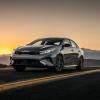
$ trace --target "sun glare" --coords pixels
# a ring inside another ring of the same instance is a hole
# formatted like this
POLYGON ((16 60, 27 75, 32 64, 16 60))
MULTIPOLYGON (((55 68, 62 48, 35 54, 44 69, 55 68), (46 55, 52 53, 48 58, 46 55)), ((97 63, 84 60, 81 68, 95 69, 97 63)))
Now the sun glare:
POLYGON ((0 55, 5 54, 10 54, 11 52, 12 51, 6 48, 0 48, 0 55))

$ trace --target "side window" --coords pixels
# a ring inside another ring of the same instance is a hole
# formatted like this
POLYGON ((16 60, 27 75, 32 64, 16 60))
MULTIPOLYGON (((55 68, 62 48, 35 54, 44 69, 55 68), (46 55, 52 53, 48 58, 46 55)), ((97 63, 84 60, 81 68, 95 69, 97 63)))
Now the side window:
POLYGON ((39 41, 34 44, 32 45, 41 45, 42 43, 42 41, 39 41))
POLYGON ((73 41, 71 41, 71 43, 72 47, 77 48, 78 48, 78 45, 73 41))
POLYGON ((64 40, 63 44, 67 44, 71 45, 71 44, 70 40, 66 39, 67 40, 64 40))

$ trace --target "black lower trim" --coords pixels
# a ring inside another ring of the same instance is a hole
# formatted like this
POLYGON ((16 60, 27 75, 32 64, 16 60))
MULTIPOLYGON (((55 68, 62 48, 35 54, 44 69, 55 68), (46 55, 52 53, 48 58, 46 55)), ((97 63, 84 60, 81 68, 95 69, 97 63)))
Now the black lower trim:
POLYGON ((37 66, 35 67, 39 66, 42 67, 44 65, 42 64, 41 64, 39 60, 31 60, 27 59, 21 60, 23 59, 17 59, 19 60, 14 60, 13 66, 16 65, 29 66, 37 66))

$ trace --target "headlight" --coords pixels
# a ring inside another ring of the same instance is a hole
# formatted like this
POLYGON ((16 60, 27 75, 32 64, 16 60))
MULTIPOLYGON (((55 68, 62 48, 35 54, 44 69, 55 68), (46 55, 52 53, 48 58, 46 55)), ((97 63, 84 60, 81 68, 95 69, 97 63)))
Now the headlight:
POLYGON ((41 51, 40 50, 40 54, 45 54, 53 52, 55 49, 56 48, 51 48, 53 49, 49 49, 41 51))

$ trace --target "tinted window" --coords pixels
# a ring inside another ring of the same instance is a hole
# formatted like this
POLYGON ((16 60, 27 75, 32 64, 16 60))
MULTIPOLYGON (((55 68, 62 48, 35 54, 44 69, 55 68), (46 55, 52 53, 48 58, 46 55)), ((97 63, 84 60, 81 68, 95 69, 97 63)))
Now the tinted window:
POLYGON ((71 46, 70 40, 66 39, 65 41, 64 39, 64 44, 70 44, 71 46))
POLYGON ((44 39, 39 39, 32 42, 27 45, 61 45, 63 41, 63 39, 59 38, 42 38, 44 39))

